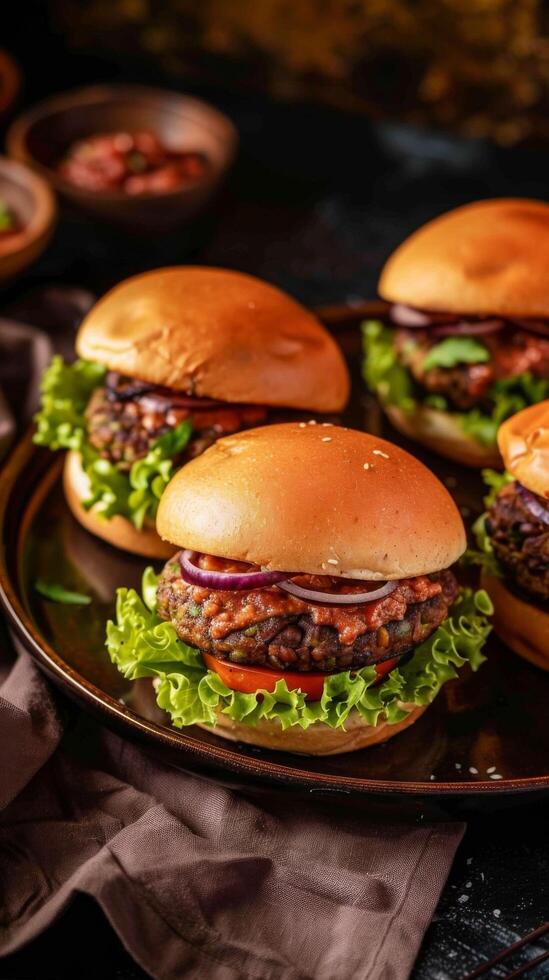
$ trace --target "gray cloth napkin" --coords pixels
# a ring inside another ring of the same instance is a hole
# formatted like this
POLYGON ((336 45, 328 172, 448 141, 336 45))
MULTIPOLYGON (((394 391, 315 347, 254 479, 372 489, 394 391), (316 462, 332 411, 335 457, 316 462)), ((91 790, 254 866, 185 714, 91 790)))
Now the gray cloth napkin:
MULTIPOLYGON (((297 803, 288 796, 252 799, 159 763, 133 744, 107 731, 56 694, 24 651, 14 656, 8 636, 0 637, 0 956, 14 951, 44 930, 79 891, 94 896, 130 954, 156 980, 242 980, 407 980, 465 828, 460 824, 427 826, 379 825, 341 803, 337 809, 297 803)), ((43 335, 37 334, 38 351, 28 362, 36 365, 43 357, 43 335)))

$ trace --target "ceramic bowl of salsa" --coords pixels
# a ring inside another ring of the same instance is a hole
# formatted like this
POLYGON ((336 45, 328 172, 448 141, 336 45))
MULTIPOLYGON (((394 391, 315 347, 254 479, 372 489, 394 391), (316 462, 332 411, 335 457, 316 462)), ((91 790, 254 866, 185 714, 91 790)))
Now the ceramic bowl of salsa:
POLYGON ((124 226, 133 231, 170 230, 192 218, 210 202, 233 161, 237 145, 236 130, 228 118, 211 106, 197 99, 179 93, 136 86, 98 86, 55 96, 30 109, 15 121, 8 132, 7 145, 10 156, 29 164, 46 179, 64 201, 97 219, 124 226))
POLYGON ((23 164, 0 156, 0 282, 5 282, 13 279, 32 263, 44 250, 55 226, 57 208, 54 196, 47 182, 23 164))

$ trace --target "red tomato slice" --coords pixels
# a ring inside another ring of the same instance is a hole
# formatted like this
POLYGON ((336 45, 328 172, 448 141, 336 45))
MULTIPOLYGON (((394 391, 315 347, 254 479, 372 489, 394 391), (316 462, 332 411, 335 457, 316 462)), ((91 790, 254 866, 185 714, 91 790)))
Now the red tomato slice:
MULTIPOLYGON (((254 693, 258 690, 262 689, 270 692, 274 691, 277 681, 285 678, 289 690, 299 689, 312 701, 321 699, 326 674, 319 673, 293 673, 288 671, 280 672, 266 667, 240 666, 220 660, 203 652, 202 656, 207 668, 218 674, 225 685, 233 690, 245 693, 254 693)), ((378 681, 397 665, 398 659, 391 659, 376 665, 378 681)))

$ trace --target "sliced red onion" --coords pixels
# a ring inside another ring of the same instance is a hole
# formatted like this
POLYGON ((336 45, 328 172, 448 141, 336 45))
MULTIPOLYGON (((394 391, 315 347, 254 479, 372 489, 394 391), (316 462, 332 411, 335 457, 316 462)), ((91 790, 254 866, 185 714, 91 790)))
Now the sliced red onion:
POLYGON ((389 315, 392 322, 400 326, 407 327, 418 328, 427 327, 433 322, 430 316, 420 311, 402 304, 392 304, 389 311, 389 315))
POLYGON ((193 585, 200 586, 216 590, 225 590, 232 591, 251 590, 276 584, 288 576, 288 572, 268 571, 239 572, 235 573, 201 569, 196 563, 197 553, 187 549, 180 553, 179 558, 182 576, 185 581, 193 585))
POLYGON ((398 582, 388 582, 373 591, 341 594, 308 589, 297 584, 288 577, 288 573, 275 571, 271 572, 261 570, 245 573, 234 573, 201 569, 196 563, 197 552, 187 549, 180 553, 179 560, 183 579, 190 584, 217 590, 237 591, 250 590, 275 585, 296 597, 309 601, 324 604, 347 605, 356 605, 374 601, 390 594, 397 588, 398 582))
POLYGON ((157 392, 153 390, 145 393, 138 398, 145 411, 165 411, 179 408, 187 410, 197 411, 203 409, 222 408, 233 407, 227 403, 217 401, 213 399, 193 397, 194 396, 181 395, 176 392, 171 393, 157 392))
POLYGON ((389 595, 397 588, 398 582, 388 582, 376 589, 368 592, 363 592, 340 594, 308 589, 297 584, 290 579, 278 583, 278 587, 298 598, 316 603, 340 605, 358 605, 374 601, 389 595))
POLYGON ((520 328, 549 338, 549 323, 542 320, 518 319, 514 318, 510 321, 520 328))
POLYGON ((549 511, 545 505, 538 499, 536 495, 521 484, 517 482, 518 491, 525 505, 531 514, 539 521, 545 524, 549 525, 549 511))
POLYGON ((439 312, 429 312, 410 307, 403 304, 394 304, 390 307, 389 316, 392 322, 400 326, 411 328, 429 328, 438 325, 444 325, 453 323, 459 321, 460 318, 458 314, 439 312))
POLYGON ((442 337, 456 335, 465 335, 469 336, 494 334, 504 327, 504 321, 500 319, 486 319, 488 320, 474 321, 461 320, 451 324, 435 326, 430 330, 431 336, 442 337))

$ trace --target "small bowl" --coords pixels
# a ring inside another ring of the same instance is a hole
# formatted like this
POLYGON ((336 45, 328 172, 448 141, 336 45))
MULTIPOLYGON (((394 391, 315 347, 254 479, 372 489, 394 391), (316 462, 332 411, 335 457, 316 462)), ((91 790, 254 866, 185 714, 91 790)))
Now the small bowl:
POLYGON ((23 164, 0 156, 0 199, 5 202, 21 225, 21 229, 6 237, 0 236, 0 282, 5 282, 14 278, 33 262, 44 250, 50 238, 56 223, 57 209, 55 199, 47 182, 23 164))
POLYGON ((10 128, 6 139, 9 155, 30 165, 39 172, 66 201, 96 218, 137 231, 164 230, 176 227, 195 215, 209 202, 234 159, 238 138, 235 128, 228 118, 204 102, 178 93, 137 86, 99 86, 79 90, 54 97, 41 103, 19 117, 10 128), (206 174, 194 183, 169 191, 131 196, 121 191, 92 191, 76 187, 58 175, 56 165, 74 142, 99 132, 154 130, 165 145, 174 150, 194 150, 204 154, 209 164, 206 174))

